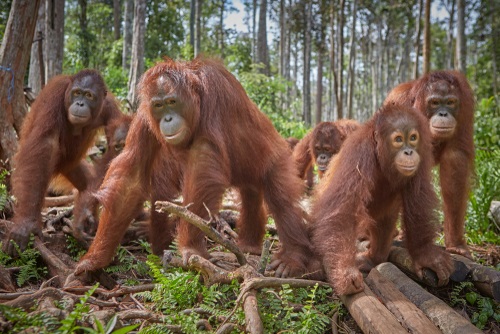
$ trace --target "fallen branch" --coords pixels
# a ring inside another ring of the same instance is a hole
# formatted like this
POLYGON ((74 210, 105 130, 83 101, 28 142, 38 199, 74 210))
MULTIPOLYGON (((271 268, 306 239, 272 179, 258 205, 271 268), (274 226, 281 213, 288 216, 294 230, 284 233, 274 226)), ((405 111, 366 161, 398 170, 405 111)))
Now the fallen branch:
POLYGON ((438 298, 426 291, 418 284, 409 278, 394 265, 390 263, 382 263, 375 268, 386 278, 393 282, 398 289, 413 303, 445 334, 465 334, 482 333, 479 329, 438 298))
POLYGON ((440 334, 441 332, 423 313, 423 312, 412 303, 396 288, 394 284, 383 276, 376 270, 371 270, 365 281, 372 291, 377 295, 379 299, 396 318, 405 329, 410 333, 440 334))
MULTIPOLYGON (((142 284, 144 285, 130 286, 121 286, 117 288, 110 290, 99 288, 95 289, 94 294, 104 299, 108 299, 125 295, 129 294, 133 294, 146 291, 152 291, 156 284, 142 284)), ((92 287, 88 286, 83 286, 81 287, 68 287, 63 289, 64 291, 77 294, 84 294, 92 287)))
POLYGON ((44 206, 45 207, 56 207, 65 206, 69 204, 74 202, 75 198, 75 194, 71 194, 71 195, 58 196, 52 197, 45 197, 44 206))
MULTIPOLYGON (((65 297, 69 298, 78 303, 81 296, 75 295, 53 287, 49 287, 41 290, 35 291, 30 294, 23 295, 13 300, 3 303, 5 305, 26 310, 30 309, 37 304, 40 299, 47 298, 51 298, 59 300, 65 297)), ((89 297, 87 302, 101 307, 115 307, 120 304, 116 302, 112 302, 102 301, 97 299, 93 297, 89 297)))
POLYGON ((258 308, 257 293, 255 290, 250 290, 246 295, 243 302, 243 308, 245 316, 246 331, 252 334, 260 334, 264 333, 264 328, 259 312, 258 308))
POLYGON ((456 263, 457 262, 461 263, 466 269, 467 275, 469 275, 471 280, 476 288, 482 293, 494 299, 498 302, 500 302, 500 272, 492 268, 481 265, 463 256, 452 254, 452 257, 456 263))
POLYGON ((341 296, 341 299, 351 315, 364 333, 382 334, 391 333, 398 333, 402 334, 407 332, 399 323, 393 314, 386 308, 384 306, 365 283, 364 290, 358 293, 346 296, 341 296))
POLYGON ((48 249, 45 245, 40 239, 41 238, 35 236, 34 245, 39 251, 42 258, 47 265, 50 273, 53 277, 57 277, 56 281, 57 281, 58 286, 62 286, 66 280, 67 277, 71 274, 73 270, 64 263, 48 249))
POLYGON ((225 238, 216 230, 210 226, 210 223, 204 220, 190 211, 185 207, 180 206, 167 201, 158 201, 155 203, 155 207, 158 212, 164 212, 166 211, 175 215, 199 228, 203 232, 210 238, 224 247, 236 255, 237 260, 240 265, 245 265, 247 261, 242 251, 238 248, 236 244, 230 240, 225 238))
POLYGON ((417 281, 425 284, 432 287, 438 287, 438 279, 436 274, 431 270, 427 268, 423 268, 423 276, 421 280, 414 272, 413 262, 409 254, 407 249, 393 246, 390 251, 388 259, 390 262, 394 264, 413 279, 417 281))

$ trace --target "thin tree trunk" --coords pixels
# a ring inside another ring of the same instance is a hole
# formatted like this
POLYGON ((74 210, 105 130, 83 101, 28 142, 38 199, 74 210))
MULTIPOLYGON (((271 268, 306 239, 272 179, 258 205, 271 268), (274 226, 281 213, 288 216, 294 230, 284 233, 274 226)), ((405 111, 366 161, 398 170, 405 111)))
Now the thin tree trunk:
POLYGON ((465 0, 458 0, 457 9, 457 66, 456 68, 460 71, 465 74, 466 72, 466 51, 465 28, 465 0))
POLYGON ((31 51, 29 71, 28 78, 28 85, 31 89, 34 94, 38 96, 38 94, 42 88, 42 81, 45 82, 45 75, 41 75, 42 69, 43 67, 43 73, 45 74, 45 68, 44 63, 40 64, 40 59, 39 55, 40 45, 42 48, 42 54, 45 41, 45 1, 42 1, 39 8, 37 22, 36 24, 34 40, 31 47, 31 51))
POLYGON ((312 5, 310 0, 305 2, 305 19, 304 44, 303 57, 304 61, 303 78, 303 120, 307 126, 311 126, 311 103, 310 80, 311 45, 312 5))
POLYGON ((8 169, 13 156, 17 149, 17 138, 16 131, 19 132, 22 122, 27 111, 23 89, 24 79, 30 55, 31 46, 33 39, 37 20, 38 12, 41 0, 13 0, 0 49, 0 90, 0 159, 8 169))
POLYGON ((125 0, 124 15, 123 41, 122 60, 122 69, 125 71, 129 71, 130 67, 130 51, 132 47, 133 24, 134 10, 134 0, 125 0))
POLYGON ((498 37, 500 30, 498 25, 496 22, 496 18, 498 11, 498 2, 495 2, 495 0, 490 0, 490 14, 491 24, 492 30, 491 28, 492 50, 492 64, 493 74, 492 72, 493 80, 493 93, 496 100, 497 107, 500 105, 500 98, 498 94, 498 86, 497 65, 497 61, 498 53, 497 55, 498 37))
POLYGON ((267 75, 270 75, 269 57, 268 53, 267 36, 267 0, 260 0, 259 17, 258 31, 257 50, 257 62, 264 64, 264 67, 261 72, 267 75))
POLYGON ((455 4, 455 0, 451 0, 451 7, 449 12, 450 14, 448 25, 447 40, 447 51, 446 68, 448 69, 452 69, 453 67, 453 54, 454 56, 453 47, 453 34, 454 26, 455 4))
POLYGON ((113 0, 113 7, 114 27, 114 39, 119 41, 120 37, 121 15, 120 9, 120 0, 113 0))
POLYGON ((423 63, 423 74, 429 73, 430 69, 431 42, 430 19, 431 4, 432 0, 426 0, 425 5, 425 9, 424 32, 424 39, 423 52, 424 56, 423 63))
POLYGON ((317 71, 318 71, 317 83, 316 106, 315 119, 315 123, 316 125, 322 121, 322 113, 323 105, 322 101, 323 95, 323 49, 319 49, 321 50, 318 50, 318 67, 317 71))
POLYGON ((256 23, 257 17, 257 0, 253 0, 252 17, 252 59, 254 63, 256 63, 258 58, 257 53, 257 27, 256 23))
POLYGON ((80 7, 80 15, 79 19, 80 27, 80 34, 81 46, 79 51, 82 61, 83 67, 89 67, 90 63, 90 43, 88 39, 87 22, 87 0, 78 0, 80 7))
POLYGON ((137 109, 137 97, 136 86, 140 77, 144 71, 144 43, 146 16, 146 0, 135 0, 132 47, 131 66, 129 76, 129 84, 128 91, 129 89, 128 99, 134 111, 137 109))
POLYGON ((413 78, 416 79, 419 77, 419 64, 420 46, 421 30, 423 2, 423 0, 419 0, 419 9, 417 23, 417 28, 415 44, 415 64, 413 74, 413 78))
POLYGON ((196 0, 195 13, 195 40, 194 55, 195 57, 199 55, 201 50, 201 21, 203 0, 196 0))
POLYGON ((224 14, 226 2, 226 0, 221 0, 221 4, 219 22, 220 31, 219 32, 219 38, 218 45, 220 52, 222 58, 223 58, 224 52, 224 14))
POLYGON ((344 45, 344 34, 343 34, 345 11, 345 0, 340 0, 339 16, 337 32, 338 36, 338 45, 337 47, 339 56, 338 57, 338 68, 337 75, 338 83, 337 90, 338 88, 337 101, 337 111, 340 119, 343 114, 343 63, 344 55, 343 51, 344 45))
POLYGON ((356 48, 355 44, 356 36, 357 7, 357 0, 354 0, 353 3, 352 16, 353 24, 351 32, 350 49, 349 61, 348 88, 348 95, 347 108, 348 118, 353 118, 352 108, 354 84, 355 78, 355 62, 356 48))
MULTIPOLYGON (((332 94, 335 98, 335 107, 337 110, 337 119, 343 118, 342 109, 338 109, 336 102, 339 99, 337 85, 338 87, 336 60, 335 56, 336 52, 335 33, 335 7, 332 1, 330 9, 330 43, 331 47, 330 52, 330 63, 332 76, 333 86, 333 90, 334 94, 332 94)), ((334 118, 332 113, 332 119, 334 118)))
POLYGON ((286 31, 285 6, 285 0, 280 0, 280 11, 279 15, 280 35, 280 40, 279 45, 280 49, 279 74, 282 77, 284 77, 285 58, 286 42, 286 37, 285 39, 286 31))
POLYGON ((190 21, 189 25, 190 37, 190 44, 192 49, 194 50, 195 30, 195 16, 196 0, 191 0, 190 5, 190 21))
POLYGON ((45 31, 44 50, 46 74, 45 77, 47 82, 51 78, 62 73, 64 50, 64 18, 65 0, 46 0, 46 16, 45 25, 46 23, 45 31))

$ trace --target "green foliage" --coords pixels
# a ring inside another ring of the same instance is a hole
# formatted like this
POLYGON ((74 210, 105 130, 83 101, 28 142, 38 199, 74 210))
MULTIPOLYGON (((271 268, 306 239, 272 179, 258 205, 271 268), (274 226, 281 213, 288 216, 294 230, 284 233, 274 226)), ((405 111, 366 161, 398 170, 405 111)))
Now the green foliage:
POLYGON ((484 328, 491 318, 498 323, 500 320, 500 304, 496 303, 490 298, 484 297, 480 294, 476 292, 471 282, 461 282, 454 287, 450 295, 452 306, 457 305, 461 305, 472 309, 472 313, 471 322, 480 329, 484 329, 484 328))
POLYGON ((0 211, 2 211, 7 203, 8 197, 8 192, 7 188, 5 184, 5 179, 8 174, 9 176, 9 174, 8 170, 4 170, 0 171, 0 211))
POLYGON ((137 275, 141 276, 145 276, 148 272, 148 266, 144 262, 139 260, 124 247, 120 246, 118 249, 116 257, 120 263, 113 265, 109 266, 104 270, 109 273, 116 273, 120 272, 122 273, 130 271, 134 271, 137 275))
POLYGON ((331 300, 331 296, 332 292, 331 288, 318 287, 308 288, 292 289, 287 285, 283 285, 282 289, 278 293, 273 289, 263 289, 259 294, 261 298, 258 298, 262 321, 266 332, 273 333, 283 331, 287 331, 295 333, 324 333, 330 324, 330 319, 334 312, 340 310, 340 303, 331 300), (303 305, 299 310, 296 305, 303 305))
POLYGON ((105 326, 96 318, 94 322, 97 329, 83 327, 79 326, 74 328, 75 329, 81 330, 88 333, 95 334, 125 334, 130 332, 139 326, 139 324, 131 325, 123 327, 113 331, 113 330, 117 323, 118 319, 116 313, 108 322, 105 326))
POLYGON ((20 250, 19 246, 12 241, 18 254, 18 257, 14 258, 10 256, 2 251, 2 244, 0 241, 0 265, 7 267, 19 267, 20 269, 18 275, 17 273, 16 281, 19 287, 20 287, 30 280, 36 281, 42 279, 47 273, 47 268, 39 263, 38 258, 39 260, 40 255, 39 251, 33 247, 34 240, 34 236, 31 235, 27 248, 23 251, 20 250))
POLYGON ((12 307, 0 304, 0 319, 9 323, 10 327, 8 332, 13 333, 20 333, 24 331, 27 333, 54 333, 59 325, 57 318, 43 313, 30 314, 19 308, 12 308, 12 307))
POLYGON ((307 130, 303 123, 296 119, 293 119, 293 115, 290 111, 284 110, 281 106, 281 100, 278 96, 286 94, 286 87, 291 84, 276 76, 270 77, 258 72, 258 66, 254 64, 252 72, 243 72, 239 74, 239 78, 242 84, 251 100, 255 102, 261 111, 265 113, 270 119, 280 134, 284 137, 291 137, 302 138, 307 130))
POLYGON ((474 138, 476 147, 489 150, 500 150, 500 106, 497 105, 494 97, 493 97, 483 99, 478 102, 477 109, 475 115, 475 129, 474 138))
POLYGON ((95 291, 100 284, 96 284, 91 288, 80 298, 80 302, 76 304, 74 308, 68 315, 65 319, 61 320, 61 326, 57 331, 64 334, 69 334, 80 328, 77 324, 77 320, 82 318, 88 314, 90 309, 86 302, 95 291))
POLYGON ((86 253, 86 251, 74 237, 70 235, 66 235, 66 245, 70 255, 72 259, 76 262, 86 253))

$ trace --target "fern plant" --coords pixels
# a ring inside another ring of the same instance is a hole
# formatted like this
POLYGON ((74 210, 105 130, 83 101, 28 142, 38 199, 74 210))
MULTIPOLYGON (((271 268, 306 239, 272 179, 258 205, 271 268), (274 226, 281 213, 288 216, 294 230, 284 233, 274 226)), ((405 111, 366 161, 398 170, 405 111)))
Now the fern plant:
POLYGON ((2 170, 1 172, 0 170, 0 211, 2 211, 7 203, 8 197, 8 193, 7 188, 5 184, 5 180, 6 176, 10 173, 6 170, 2 170))
POLYGON ((17 275, 16 280, 19 287, 32 280, 36 281, 42 279, 46 275, 48 271, 46 266, 40 265, 39 261, 40 254, 38 250, 33 247, 34 241, 34 237, 32 234, 27 247, 23 252, 16 243, 13 243, 18 255, 17 259, 12 257, 2 251, 2 244, 0 241, 0 264, 6 267, 19 267, 20 269, 17 275))

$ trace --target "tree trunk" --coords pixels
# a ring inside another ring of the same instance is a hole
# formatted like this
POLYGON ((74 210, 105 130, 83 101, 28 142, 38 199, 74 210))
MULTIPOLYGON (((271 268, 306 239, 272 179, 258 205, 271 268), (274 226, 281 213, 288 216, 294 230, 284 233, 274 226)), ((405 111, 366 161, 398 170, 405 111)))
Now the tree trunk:
POLYGON ((43 55, 44 46, 46 41, 45 26, 45 1, 42 1, 39 8, 35 32, 34 40, 31 47, 30 66, 29 65, 28 85, 36 97, 42 88, 42 82, 45 82, 45 68, 44 63, 40 64, 40 59, 39 55, 40 47, 42 48, 42 55, 44 60, 47 56, 43 55), (43 68, 43 77, 41 74, 43 68))
POLYGON ((344 43, 344 37, 343 30, 344 26, 345 10, 345 0, 340 0, 340 4, 339 13, 337 33, 338 35, 338 44, 337 48, 339 56, 338 57, 338 68, 337 73, 338 85, 337 90, 338 88, 337 101, 337 109, 339 116, 343 116, 343 63, 344 55, 343 51, 344 43))
POLYGON ((252 14, 252 59, 254 63, 257 63, 258 56, 257 55, 257 27, 256 23, 257 17, 257 0, 253 0, 252 5, 253 3, 252 14))
POLYGON ((490 11, 491 27, 492 27, 491 31, 492 47, 492 66, 493 72, 492 70, 493 82, 493 93, 498 107, 500 104, 500 98, 498 94, 498 86, 497 65, 498 67, 497 61, 498 53, 497 55, 498 38, 500 31, 499 26, 496 21, 497 14, 499 9, 498 6, 498 2, 495 2, 495 0, 490 0, 490 11))
POLYGON ((226 4, 226 0, 221 0, 221 4, 219 20, 219 28, 220 26, 219 37, 218 46, 220 51, 221 57, 224 58, 224 13, 226 4))
POLYGON ((134 0, 125 0, 124 15, 123 43, 122 58, 122 67, 124 71, 129 71, 130 67, 130 51, 132 47, 133 24, 134 10, 134 0))
POLYGON ((131 66, 129 76, 129 90, 128 99, 134 111, 137 109, 137 97, 136 86, 140 77, 144 71, 144 44, 146 16, 146 0, 135 0, 132 47, 131 66))
POLYGON ((457 64, 456 68, 460 71, 465 74, 466 72, 466 51, 465 28, 465 0, 458 0, 457 9, 457 53, 456 51, 457 57, 457 64))
POLYGON ((196 0, 191 0, 190 5, 190 20, 189 25, 190 37, 189 41, 190 41, 191 48, 194 50, 195 29, 195 15, 196 9, 195 11, 196 5, 196 0))
POLYGON ((25 74, 29 60, 30 52, 35 30, 39 7, 42 0, 13 0, 3 39, 0 48, 0 87, 3 87, 0 91, 0 160, 9 168, 13 156, 17 149, 17 141, 16 130, 18 133, 27 110, 24 95, 23 87, 25 74))
POLYGON ((113 0, 113 7, 114 27, 114 39, 119 41, 120 37, 121 16, 120 9, 120 0, 113 0))
POLYGON ((423 52, 424 56, 423 63, 423 74, 427 74, 430 70, 431 43, 430 18, 431 4, 432 0, 426 0, 425 6, 425 10, 424 33, 424 39, 423 52))
POLYGON ((285 0, 280 0, 279 22, 280 30, 279 48, 280 52, 279 56, 279 75, 284 78, 284 69, 285 65, 284 63, 285 59, 286 41, 286 31, 287 31, 286 27, 285 0))
MULTIPOLYGON (((337 110, 337 119, 343 118, 342 109, 338 109, 336 102, 338 99, 338 92, 337 85, 338 87, 337 73, 336 60, 335 56, 336 52, 335 33, 335 7, 332 1, 331 3, 330 12, 330 48, 331 46, 330 53, 330 63, 332 76, 333 90, 333 94, 335 106, 337 110)), ((334 118, 332 113, 331 119, 334 118)))
POLYGON ((80 54, 82 61, 83 67, 89 67, 90 63, 90 44, 88 36, 89 34, 87 28, 87 0, 78 0, 80 7, 80 15, 79 19, 80 25, 80 39, 81 45, 80 50, 80 54))
POLYGON ((44 48, 46 75, 46 81, 53 77, 62 73, 64 49, 64 18, 65 0, 46 0, 46 16, 45 25, 46 23, 45 31, 46 33, 44 43, 44 48))
POLYGON ((269 60, 267 40, 267 0, 260 0, 259 13, 258 35, 257 46, 257 63, 262 63, 265 67, 260 71, 268 76, 270 75, 269 60))
POLYGON ((446 68, 448 69, 452 69, 453 67, 453 54, 454 56, 453 47, 453 34, 454 26, 455 4, 455 0, 451 0, 451 7, 449 11, 450 15, 449 19, 447 37, 447 51, 446 68))
POLYGON ((356 52, 355 54, 356 49, 355 42, 356 38, 355 34, 356 30, 357 10, 357 0, 354 0, 353 3, 352 16, 353 24, 351 32, 350 49, 349 60, 348 83, 348 93, 347 110, 348 118, 353 119, 352 107, 353 108, 352 104, 353 98, 354 85, 355 77, 354 78, 355 72, 355 58, 356 52))
POLYGON ((419 10, 417 22, 417 28, 415 44, 415 64, 413 74, 413 78, 416 79, 419 77, 419 64, 420 46, 421 28, 422 12, 423 4, 423 0, 419 0, 419 10))
POLYGON ((321 49, 319 50, 318 51, 318 67, 317 71, 318 71, 317 83, 316 106, 315 119, 315 123, 316 125, 322 121, 322 110, 323 105, 322 101, 323 95, 323 50, 321 49))
POLYGON ((202 9, 203 1, 201 0, 196 0, 195 9, 195 39, 194 54, 195 58, 200 53, 201 49, 201 23, 202 9))
POLYGON ((311 112, 310 79, 311 43, 312 9, 312 5, 310 0, 305 2, 305 22, 303 58, 304 63, 303 76, 303 120, 307 126, 311 126, 311 112))

